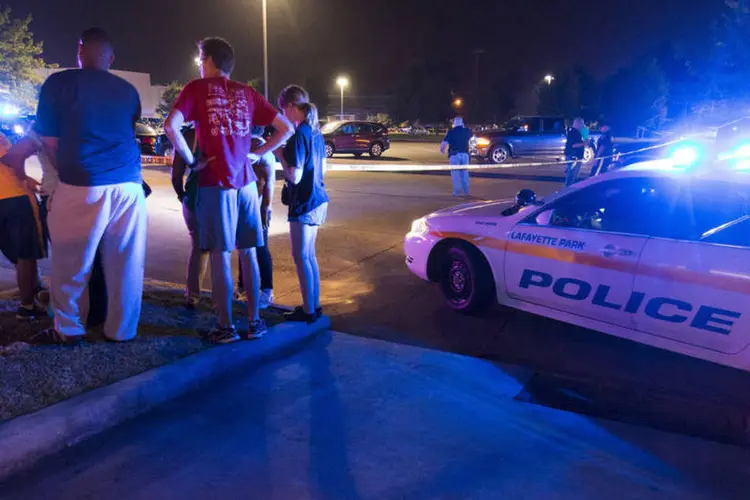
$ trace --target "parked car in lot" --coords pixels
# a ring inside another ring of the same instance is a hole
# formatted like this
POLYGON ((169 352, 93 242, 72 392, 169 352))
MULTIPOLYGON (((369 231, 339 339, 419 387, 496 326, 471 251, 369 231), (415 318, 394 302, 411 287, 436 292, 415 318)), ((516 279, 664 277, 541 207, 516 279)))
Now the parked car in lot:
POLYGON ((138 122, 136 125, 136 141, 138 142, 142 155, 153 156, 170 156, 174 154, 174 149, 164 132, 159 131, 153 126, 138 122))
POLYGON ((326 155, 329 159, 335 154, 353 154, 358 157, 367 152, 372 157, 379 157, 390 148, 390 140, 387 128, 380 124, 368 122, 350 121, 339 121, 326 124, 320 129, 324 137, 326 148, 326 155))
POLYGON ((519 192, 515 205, 502 201, 485 201, 444 209, 414 221, 405 239, 406 264, 419 278, 439 284, 448 306, 459 313, 474 313, 497 304, 750 372, 750 303, 747 298, 750 275, 750 171, 742 158, 724 161, 704 160, 685 162, 686 156, 674 154, 673 158, 637 164, 576 183, 541 201, 528 189, 519 192))
MULTIPOLYGON (((496 164, 502 164, 512 158, 516 158, 532 156, 546 156, 556 158, 563 158, 568 127, 565 118, 557 116, 520 116, 510 120, 496 130, 488 130, 476 134, 471 143, 471 152, 472 156, 481 160, 496 164)), ((588 163, 593 159, 595 152, 593 146, 598 138, 598 134, 592 133, 590 138, 591 144, 585 149, 584 162, 588 163)))

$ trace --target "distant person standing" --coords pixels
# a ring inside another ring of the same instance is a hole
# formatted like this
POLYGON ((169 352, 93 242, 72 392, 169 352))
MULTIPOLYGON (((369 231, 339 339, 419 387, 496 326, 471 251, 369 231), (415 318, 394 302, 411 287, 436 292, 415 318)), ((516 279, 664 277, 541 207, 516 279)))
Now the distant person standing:
POLYGON ((260 279, 256 248, 264 245, 256 176, 251 165, 266 153, 279 147, 291 134, 291 125, 265 98, 250 87, 229 78, 235 67, 235 51, 225 39, 208 37, 200 43, 201 78, 188 83, 182 91, 165 123, 165 129, 177 153, 181 155, 191 169, 199 172, 196 205, 196 212, 201 248, 210 251, 213 303, 218 315, 218 325, 207 336, 211 342, 221 344, 231 343, 241 338, 260 339, 268 329, 259 315, 260 279), (239 250, 248 295, 247 299, 249 330, 240 337, 234 325, 232 315, 234 288, 231 263, 232 251, 239 250), (254 125, 264 126, 273 125, 275 131, 266 143, 251 154, 252 130, 254 125), (195 122, 201 156, 194 155, 181 130, 184 122, 195 122))
POLYGON ((55 318, 55 328, 39 333, 37 340, 46 343, 70 345, 81 342, 85 333, 79 303, 90 277, 98 248, 101 252, 102 264, 109 294, 104 336, 113 341, 126 341, 135 338, 141 312, 147 229, 147 218, 139 150, 135 140, 135 124, 141 113, 140 98, 134 86, 109 72, 114 56, 113 45, 103 29, 91 28, 82 33, 78 49, 79 69, 60 72, 50 76, 42 87, 34 130, 40 136, 46 152, 57 169, 60 181, 51 200, 48 219, 52 254, 51 294, 55 318))
MULTIPOLYGON (((462 117, 455 117, 453 123, 453 127, 446 135, 440 147, 441 154, 445 154, 447 149, 450 165, 455 166, 464 166, 470 164, 469 145, 472 135, 472 131, 468 128, 464 127, 464 122, 462 117)), ((469 196, 469 173, 467 168, 455 168, 451 170, 451 175, 453 186, 453 196, 460 196, 463 191, 464 196, 469 196)))
POLYGON ((593 176, 606 173, 613 161, 614 149, 613 140, 610 127, 607 123, 601 126, 601 134, 597 142, 597 150, 595 163, 590 175, 593 176))
POLYGON ((583 139, 585 143, 588 143, 590 136, 590 131, 588 127, 585 123, 582 126, 580 131, 583 139))
POLYGON ((585 143, 581 131, 584 126, 584 122, 582 118, 576 118, 568 132, 565 146, 566 168, 566 172, 565 187, 570 186, 576 182, 581 168, 585 150, 585 143))

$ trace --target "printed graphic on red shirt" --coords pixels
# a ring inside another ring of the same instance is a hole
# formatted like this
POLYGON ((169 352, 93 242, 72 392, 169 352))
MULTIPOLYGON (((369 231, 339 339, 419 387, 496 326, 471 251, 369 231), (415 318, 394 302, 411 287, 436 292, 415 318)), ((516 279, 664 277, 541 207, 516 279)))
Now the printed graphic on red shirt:
POLYGON ((244 137, 250 134, 252 130, 250 109, 246 89, 238 88, 225 89, 224 85, 209 83, 208 88, 208 97, 205 101, 211 127, 210 131, 212 136, 235 136, 244 137))
POLYGON ((185 120, 195 122, 200 150, 209 158, 214 158, 199 175, 199 185, 205 187, 214 186, 240 188, 257 180, 247 155, 251 150, 252 129, 254 125, 266 126, 271 124, 277 113, 275 108, 249 86, 223 78, 211 78, 192 81, 184 88, 174 107, 183 113, 185 120))

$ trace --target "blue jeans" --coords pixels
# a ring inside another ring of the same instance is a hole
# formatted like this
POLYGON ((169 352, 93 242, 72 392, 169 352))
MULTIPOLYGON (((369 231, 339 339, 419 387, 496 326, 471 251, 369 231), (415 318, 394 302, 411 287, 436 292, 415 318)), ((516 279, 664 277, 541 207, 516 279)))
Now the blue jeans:
MULTIPOLYGON (((450 171, 453 184, 453 196, 459 196, 463 190, 463 194, 468 195, 469 193, 469 174, 468 169, 454 169, 450 171)), ((470 156, 466 153, 458 153, 450 156, 450 165, 469 165, 470 161, 470 156)))

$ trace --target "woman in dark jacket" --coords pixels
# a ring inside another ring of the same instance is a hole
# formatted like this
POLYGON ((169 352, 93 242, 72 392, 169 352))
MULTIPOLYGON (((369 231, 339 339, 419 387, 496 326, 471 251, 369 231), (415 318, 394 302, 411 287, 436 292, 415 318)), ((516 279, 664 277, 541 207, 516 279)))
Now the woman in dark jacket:
POLYGON ((293 85, 285 88, 279 96, 278 103, 283 113, 296 127, 295 133, 285 146, 281 158, 285 183, 282 200, 289 208, 289 215, 291 247, 300 283, 303 304, 287 315, 286 320, 312 323, 322 315, 320 304, 320 279, 315 247, 319 227, 325 222, 327 214, 328 198, 324 183, 325 157, 325 145, 319 127, 317 107, 310 102, 308 93, 301 87, 293 85))

